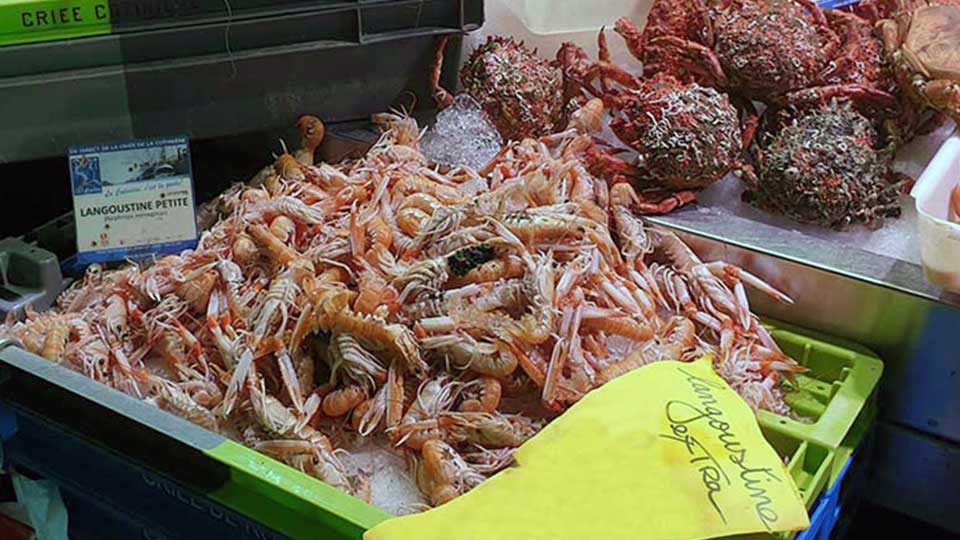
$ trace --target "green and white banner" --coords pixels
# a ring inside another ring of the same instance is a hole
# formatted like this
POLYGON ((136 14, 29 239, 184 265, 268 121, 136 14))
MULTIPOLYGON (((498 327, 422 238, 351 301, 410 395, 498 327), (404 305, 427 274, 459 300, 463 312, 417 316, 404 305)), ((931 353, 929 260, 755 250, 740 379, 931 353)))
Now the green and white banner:
POLYGON ((105 0, 0 0, 0 45, 6 45, 107 34, 112 31, 110 4, 105 0))

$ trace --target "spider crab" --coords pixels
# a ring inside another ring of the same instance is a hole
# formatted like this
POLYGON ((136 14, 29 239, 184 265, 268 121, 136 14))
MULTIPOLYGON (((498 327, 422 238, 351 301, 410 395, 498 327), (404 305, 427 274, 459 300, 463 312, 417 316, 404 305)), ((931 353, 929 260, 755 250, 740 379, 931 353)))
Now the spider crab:
POLYGON ((919 105, 943 112, 960 124, 960 0, 941 0, 937 2, 925 0, 896 0, 896 6, 888 10, 893 14, 878 21, 877 28, 882 37, 886 54, 893 68, 893 73, 907 97, 919 105))
POLYGON ((871 122, 853 108, 850 103, 833 100, 829 104, 803 108, 794 107, 768 111, 751 149, 755 161, 757 176, 748 178, 744 199, 760 208, 782 214, 800 222, 824 225, 839 229, 860 222, 870 228, 879 228, 886 218, 899 217, 901 212, 898 196, 910 183, 908 178, 891 170, 892 148, 879 148, 878 135, 871 122))
MULTIPOLYGON (((474 49, 460 71, 460 81, 465 92, 477 101, 505 140, 519 140, 530 137, 534 138, 552 133, 562 120, 561 74, 551 63, 539 57, 536 50, 531 50, 522 43, 508 37, 490 36, 485 43, 474 49)), ((434 98, 441 109, 453 104, 453 96, 442 87, 439 82, 443 60, 443 52, 448 36, 444 36, 439 42, 431 69, 431 78, 434 98)))
POLYGON ((898 104, 883 70, 881 44, 872 34, 869 23, 851 13, 821 10, 813 0, 717 0, 709 3, 702 0, 656 0, 650 11, 646 28, 642 32, 625 16, 616 22, 615 30, 624 37, 632 54, 643 62, 645 76, 662 71, 682 79, 725 90, 736 96, 773 105, 825 103, 834 97, 847 97, 881 111, 895 111, 898 104))
POLYGON ((602 29, 598 38, 599 62, 591 62, 584 51, 572 43, 565 43, 558 53, 558 63, 563 67, 565 96, 574 107, 589 95, 602 99, 603 106, 614 114, 609 126, 619 140, 638 154, 635 166, 616 156, 623 150, 594 148, 588 149, 586 158, 592 172, 614 184, 636 178, 642 188, 633 209, 645 213, 666 213, 695 199, 695 190, 707 187, 733 170, 753 174, 750 166, 739 161, 742 152, 749 142, 756 124, 756 115, 749 116, 742 131, 739 114, 726 95, 695 83, 685 83, 667 74, 658 74, 649 78, 638 78, 612 62, 602 29))

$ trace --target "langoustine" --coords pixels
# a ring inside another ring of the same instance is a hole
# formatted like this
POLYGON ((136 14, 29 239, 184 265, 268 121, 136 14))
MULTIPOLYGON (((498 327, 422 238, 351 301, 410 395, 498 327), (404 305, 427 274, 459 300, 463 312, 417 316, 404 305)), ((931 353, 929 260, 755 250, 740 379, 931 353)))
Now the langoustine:
POLYGON ((408 117, 390 114, 379 119, 387 129, 363 159, 335 165, 309 162, 316 137, 304 138, 311 147, 281 157, 268 186, 233 190, 222 206, 231 210, 203 234, 196 250, 166 257, 148 265, 103 271, 96 267, 61 299, 58 309, 3 326, 3 334, 17 337, 28 350, 237 440, 357 497, 370 497, 370 481, 342 445, 353 436, 378 440, 416 458, 418 482, 430 504, 443 504, 510 464, 513 450, 541 429, 543 422, 607 381, 650 362, 714 355, 718 372, 754 407, 787 413, 778 382, 801 369, 778 349, 748 307, 744 287, 756 287, 780 301, 790 300, 758 278, 723 262, 702 262, 676 235, 646 225, 631 211, 636 195, 627 183, 610 187, 587 171, 589 121, 560 134, 510 143, 483 171, 438 173, 418 150, 419 127, 408 117), (536 414, 516 407, 517 395, 532 397, 544 409, 536 414), (479 195, 460 184, 480 178, 488 185, 479 195))

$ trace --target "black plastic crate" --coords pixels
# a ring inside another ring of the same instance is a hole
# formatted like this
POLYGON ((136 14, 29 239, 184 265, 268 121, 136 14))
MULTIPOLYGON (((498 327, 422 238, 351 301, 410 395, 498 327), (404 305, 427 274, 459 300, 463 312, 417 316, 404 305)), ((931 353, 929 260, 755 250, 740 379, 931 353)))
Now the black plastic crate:
MULTIPOLYGON (((358 120, 390 107, 401 93, 414 92, 422 106, 429 106, 428 70, 438 35, 457 35, 483 25, 483 0, 398 0, 392 1, 313 3, 311 9, 299 9, 300 3, 282 2, 257 16, 192 20, 190 24, 158 26, 100 36, 0 47, 0 103, 18 105, 4 108, 4 121, 0 128, 0 163, 64 156, 68 146, 184 133, 193 139, 221 137, 289 127, 300 114, 313 113, 330 122, 358 120)), ((447 49, 444 85, 454 87, 460 40, 453 38, 447 49)))
POLYGON ((222 0, 111 0, 107 2, 114 33, 160 27, 179 26, 199 22, 206 22, 218 20, 241 20, 245 18, 260 17, 280 13, 314 10, 340 5, 357 5, 359 0, 230 0, 226 2, 222 0))
POLYGON ((94 35, 97 31, 115 34, 180 27, 219 22, 241 22, 249 19, 304 12, 354 7, 363 4, 381 3, 385 0, 135 0, 100 0, 84 6, 64 6, 36 5, 33 0, 9 0, 0 6, 0 13, 6 14, 7 19, 20 22, 19 26, 9 29, 12 41, 22 43, 35 43, 60 39, 65 24, 76 30, 70 39, 94 35))
POLYGON ((152 540, 181 540, 170 535, 128 515, 119 516, 110 508, 76 492, 61 488, 61 494, 68 513, 68 535, 71 540, 129 540, 133 539, 152 540))
POLYGON ((139 530, 135 537, 164 539, 227 538, 239 540, 272 540, 282 538, 359 539, 380 512, 371 510, 365 515, 344 515, 322 504, 330 489, 314 479, 315 486, 289 489, 272 474, 261 472, 261 466, 276 473, 270 460, 189 422, 69 370, 65 370, 14 346, 0 347, 0 439, 4 445, 4 466, 58 482, 73 507, 92 516, 84 523, 104 519, 104 526, 123 534, 139 530))
POLYGON ((15 77, 119 65, 128 66, 138 63, 187 58, 210 54, 239 54, 247 50, 307 43, 324 43, 331 46, 379 41, 387 37, 418 36, 464 30, 477 26, 482 22, 482 13, 478 14, 470 0, 397 0, 387 3, 338 3, 322 8, 294 11, 272 10, 257 17, 212 18, 165 26, 149 26, 138 30, 72 39, 31 43, 0 48, 0 77, 15 77))
MULTIPOLYGON (((215 488, 229 472, 213 467, 184 448, 156 446, 164 441, 144 441, 132 425, 127 441, 115 436, 104 436, 112 442, 109 448, 88 434, 81 435, 49 419, 21 409, 17 411, 16 432, 4 442, 5 465, 15 467, 22 472, 56 481, 68 510, 72 538, 119 539, 142 538, 160 540, 188 540, 194 538, 229 538, 239 540, 279 540, 286 537, 254 520, 225 507, 205 496, 204 492, 215 488), (137 456, 151 455, 151 462, 166 462, 166 472, 147 466, 137 456), (126 448, 113 447, 118 443, 125 444, 126 448)), ((116 431, 117 426, 102 426, 101 431, 116 431)), ((87 418, 88 427, 95 422, 87 418)))

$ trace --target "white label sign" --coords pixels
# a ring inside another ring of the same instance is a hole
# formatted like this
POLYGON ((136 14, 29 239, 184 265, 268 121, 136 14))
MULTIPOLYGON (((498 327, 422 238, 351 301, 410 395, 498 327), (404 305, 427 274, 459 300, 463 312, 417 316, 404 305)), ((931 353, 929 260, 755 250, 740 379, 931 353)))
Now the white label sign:
POLYGON ((149 253, 176 252, 196 246, 197 232, 189 144, 185 136, 92 146, 70 147, 69 163, 73 197, 79 262, 86 263, 116 260, 149 253))

